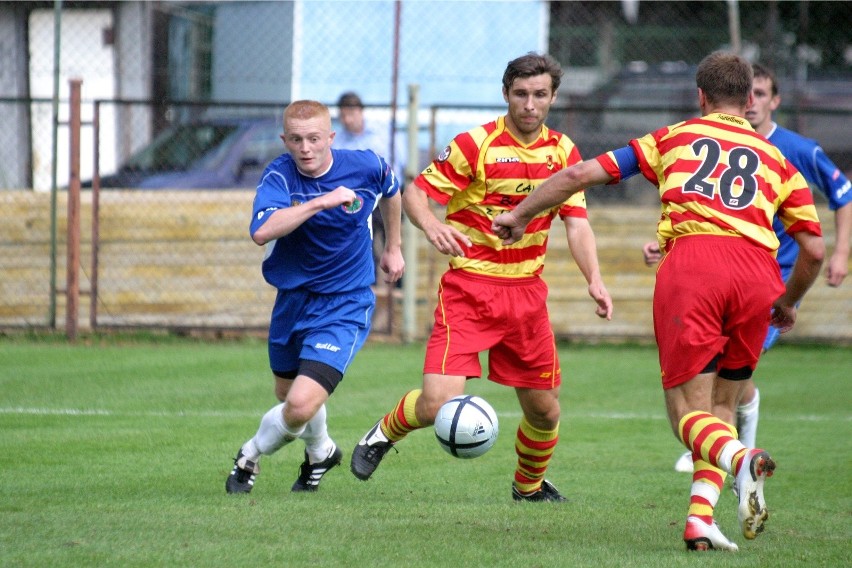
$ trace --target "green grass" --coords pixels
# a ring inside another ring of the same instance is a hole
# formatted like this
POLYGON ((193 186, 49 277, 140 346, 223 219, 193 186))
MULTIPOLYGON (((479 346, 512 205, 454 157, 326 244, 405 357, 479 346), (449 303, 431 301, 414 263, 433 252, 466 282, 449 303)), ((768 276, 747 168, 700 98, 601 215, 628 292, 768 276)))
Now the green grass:
POLYGON ((514 504, 509 495, 514 464, 513 437, 520 414, 512 391, 483 380, 471 381, 467 392, 483 395, 498 411, 502 430, 494 449, 477 460, 455 460, 441 450, 430 431, 417 432, 398 445, 369 482, 359 482, 348 471, 349 452, 361 435, 409 389, 419 385, 423 346, 367 344, 329 404, 329 431, 345 452, 344 466, 329 473, 316 495, 289 493, 303 455, 300 442, 264 459, 257 485, 250 496, 226 496, 224 486, 234 452, 256 429, 260 416, 274 403, 263 340, 209 342, 158 338, 94 339, 71 347, 53 338, 0 338, 0 472, 0 565, 5 566, 454 566, 513 567, 602 566, 835 566, 846 565, 852 548, 852 394, 852 352, 849 348, 781 345, 770 352, 757 370, 763 400, 758 440, 773 453, 780 466, 765 490, 771 513, 766 533, 748 543, 737 533, 735 497, 726 489, 716 513, 723 531, 741 545, 740 553, 687 554, 681 540, 690 478, 671 469, 680 451, 665 419, 654 347, 561 345, 563 373, 561 440, 547 476, 571 499, 568 504, 514 504))

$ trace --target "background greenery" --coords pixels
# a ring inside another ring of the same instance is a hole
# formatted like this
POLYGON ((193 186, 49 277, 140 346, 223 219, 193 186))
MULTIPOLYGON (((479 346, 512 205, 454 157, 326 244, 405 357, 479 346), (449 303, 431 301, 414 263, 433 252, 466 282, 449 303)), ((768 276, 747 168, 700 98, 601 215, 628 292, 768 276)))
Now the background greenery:
POLYGON ((168 338, 95 338, 73 347, 53 338, 0 338, 0 566, 528 566, 719 566, 845 566, 852 548, 852 459, 850 393, 852 350, 840 347, 778 345, 762 360, 757 375, 763 399, 758 442, 770 450, 780 466, 765 490, 771 514, 765 535, 747 543, 736 529, 735 498, 726 489, 716 515, 724 532, 741 545, 740 553, 687 554, 681 541, 690 477, 672 470, 680 449, 665 420, 654 346, 561 345, 563 374, 561 440, 547 476, 571 500, 565 505, 514 503, 509 495, 514 463, 513 439, 520 413, 512 391, 484 380, 470 381, 468 391, 485 397, 499 413, 501 433, 492 451, 476 460, 456 460, 441 450, 430 431, 416 432, 391 451, 370 482, 359 482, 348 470, 350 451, 361 435, 409 389, 419 385, 423 346, 367 344, 329 404, 329 431, 345 452, 344 467, 330 471, 316 495, 289 493, 303 455, 300 442, 264 459, 256 487, 249 496, 226 496, 223 485, 238 446, 255 432, 260 416, 274 403, 263 340, 209 342, 168 338))

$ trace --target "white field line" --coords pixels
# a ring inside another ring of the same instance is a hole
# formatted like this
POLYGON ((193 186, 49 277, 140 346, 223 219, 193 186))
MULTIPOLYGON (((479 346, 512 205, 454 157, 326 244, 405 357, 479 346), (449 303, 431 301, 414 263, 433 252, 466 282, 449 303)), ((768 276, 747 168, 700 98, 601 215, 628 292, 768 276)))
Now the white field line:
MULTIPOLYGON (((138 412, 113 411, 104 409, 88 408, 4 407, 0 407, 0 415, 35 415, 58 416, 90 416, 121 417, 145 416, 152 417, 224 417, 228 418, 249 416, 256 417, 257 413, 230 411, 176 411, 154 410, 138 412)), ((616 412, 593 412, 577 413, 563 410, 563 420, 571 418, 608 420, 636 420, 640 421, 653 420, 665 420, 663 413, 657 414, 626 413, 616 412)), ((847 422, 852 421, 852 415, 845 416, 827 415, 772 415, 770 420, 782 422, 847 422)), ((508 418, 520 418, 520 411, 499 412, 500 416, 508 418)))
POLYGON ((57 416, 94 416, 117 417, 131 417, 135 416, 144 417, 233 417, 256 416, 256 413, 220 411, 160 411, 156 410, 140 412, 118 412, 109 410, 88 408, 44 408, 22 407, 0 407, 0 415, 34 415, 57 416))

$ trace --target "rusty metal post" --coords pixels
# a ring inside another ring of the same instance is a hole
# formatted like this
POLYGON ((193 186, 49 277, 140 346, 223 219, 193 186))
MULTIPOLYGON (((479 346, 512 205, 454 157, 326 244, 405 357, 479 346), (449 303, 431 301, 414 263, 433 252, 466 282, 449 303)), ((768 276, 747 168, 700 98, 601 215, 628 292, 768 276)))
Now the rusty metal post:
POLYGON ((78 327, 80 258, 80 192, 81 188, 80 171, 81 94, 82 79, 69 79, 70 97, 69 130, 70 159, 69 164, 69 177, 67 211, 67 266, 66 289, 66 336, 71 343, 76 341, 78 327))

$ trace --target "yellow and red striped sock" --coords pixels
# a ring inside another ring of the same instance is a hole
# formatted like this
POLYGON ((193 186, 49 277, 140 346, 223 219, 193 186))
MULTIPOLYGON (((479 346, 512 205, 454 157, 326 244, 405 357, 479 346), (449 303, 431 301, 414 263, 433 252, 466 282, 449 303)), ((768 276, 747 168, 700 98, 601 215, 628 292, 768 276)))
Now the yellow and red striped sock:
POLYGON ((518 458, 517 467, 514 478, 514 484, 521 493, 526 494, 537 491, 541 486, 542 481, 558 440, 559 424, 552 430, 539 430, 528 423, 526 417, 522 417, 516 436, 515 447, 518 458))
POLYGON ((687 515, 697 517, 710 526, 713 522, 714 510, 720 496, 724 483, 727 474, 722 470, 699 458, 693 458, 694 465, 693 480, 690 492, 690 502, 687 515))
POLYGON ((681 441, 693 452, 694 458, 700 458, 715 467, 731 474, 736 475, 747 449, 737 438, 736 429, 708 412, 696 411, 686 415, 681 419, 678 429, 681 441))
POLYGON ((381 430, 390 441, 397 442, 403 438, 409 433, 423 427, 416 418, 415 409, 416 402, 422 393, 422 389, 415 389, 405 394, 397 404, 393 411, 388 414, 382 419, 381 430))

